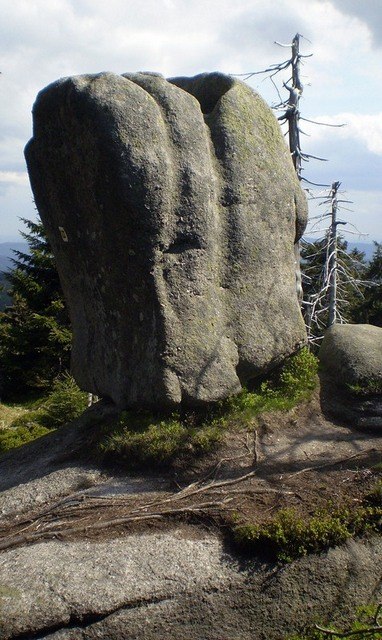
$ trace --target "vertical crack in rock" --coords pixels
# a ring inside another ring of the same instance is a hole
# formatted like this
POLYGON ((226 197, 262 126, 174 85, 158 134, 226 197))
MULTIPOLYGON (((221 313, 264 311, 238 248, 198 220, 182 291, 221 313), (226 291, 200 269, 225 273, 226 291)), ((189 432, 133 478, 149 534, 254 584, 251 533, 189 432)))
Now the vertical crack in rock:
POLYGON ((119 407, 150 406, 193 405, 217 400, 239 391, 243 383, 273 367, 306 339, 295 288, 294 244, 296 228, 304 229, 307 207, 277 122, 261 98, 241 82, 219 73, 166 80, 158 74, 143 73, 118 75, 103 73, 59 80, 40 92, 34 105, 34 135, 25 150, 35 200, 54 253, 73 328, 72 370, 82 388, 112 399, 119 407))
POLYGON ((286 145, 281 143, 279 125, 261 98, 244 84, 224 75, 216 73, 170 80, 197 97, 206 115, 205 120, 210 130, 215 156, 219 165, 221 178, 220 198, 225 219, 225 258, 222 262, 224 269, 221 285, 226 292, 226 305, 229 336, 239 348, 238 375, 242 381, 264 372, 293 350, 304 332, 298 306, 293 245, 302 234, 306 225, 306 204, 294 172, 290 172, 291 162, 286 145), (290 321, 293 316, 298 324, 292 329, 290 321))
MULTIPOLYGON (((175 379, 174 374, 180 382, 181 398, 186 401, 195 398, 199 401, 214 399, 211 378, 216 387, 213 369, 221 366, 219 355, 226 350, 222 341, 225 330, 224 315, 218 289, 215 284, 219 263, 220 231, 218 215, 216 181, 211 162, 209 130, 205 125, 199 103, 188 93, 158 76, 139 74, 133 74, 126 77, 137 83, 153 97, 161 109, 168 134, 167 142, 174 165, 176 202, 172 205, 175 223, 170 240, 157 260, 154 278, 157 295, 160 303, 163 332, 165 336, 164 375, 167 383, 175 379)), ((228 395, 241 388, 234 369, 238 357, 234 352, 234 362, 230 365, 229 360, 219 374, 219 396, 228 395)))

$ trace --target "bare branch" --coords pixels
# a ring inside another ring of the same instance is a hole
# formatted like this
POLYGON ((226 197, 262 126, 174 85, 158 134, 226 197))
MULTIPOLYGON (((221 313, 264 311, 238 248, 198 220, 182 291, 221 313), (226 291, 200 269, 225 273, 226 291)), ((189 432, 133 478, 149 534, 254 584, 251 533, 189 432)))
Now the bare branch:
POLYGON ((302 179, 303 181, 308 183, 309 184, 320 187, 329 187, 329 185, 327 184, 316 183, 307 179, 308 178, 302 177, 302 179))
POLYGON ((338 124, 326 123, 313 120, 303 117, 300 118, 305 121, 316 125, 323 126, 331 127, 336 128, 340 128, 348 125, 347 124, 347 123, 338 124))
POLYGON ((274 44, 279 45, 277 46, 288 48, 292 47, 292 43, 287 44, 281 43, 277 41, 274 41, 274 44))
POLYGON ((301 153, 301 157, 304 159, 311 159, 309 158, 315 159, 321 161, 327 162, 328 160, 329 159, 319 157, 314 155, 310 154, 301 153))

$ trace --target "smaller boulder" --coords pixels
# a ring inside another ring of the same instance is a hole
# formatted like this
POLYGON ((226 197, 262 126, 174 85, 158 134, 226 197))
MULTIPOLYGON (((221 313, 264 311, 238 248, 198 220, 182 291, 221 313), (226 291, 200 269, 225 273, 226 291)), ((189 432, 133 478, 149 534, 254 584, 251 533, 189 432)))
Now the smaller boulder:
POLYGON ((382 328, 367 324, 350 325, 334 325, 326 331, 319 355, 320 361, 324 369, 338 380, 342 385, 357 386, 373 389, 379 383, 382 391, 382 328))
POLYGON ((356 428, 370 430, 382 430, 382 328, 366 324, 358 325, 334 325, 326 331, 319 354, 322 372, 323 402, 327 410, 356 428))

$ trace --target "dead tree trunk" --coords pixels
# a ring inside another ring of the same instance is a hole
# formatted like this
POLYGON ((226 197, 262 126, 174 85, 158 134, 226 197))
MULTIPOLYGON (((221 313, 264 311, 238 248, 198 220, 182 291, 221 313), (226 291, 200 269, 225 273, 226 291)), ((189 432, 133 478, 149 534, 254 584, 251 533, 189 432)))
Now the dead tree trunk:
MULTIPOLYGON (((286 115, 288 123, 289 147, 297 176, 301 181, 301 153, 300 140, 299 117, 299 101, 302 94, 303 88, 300 78, 300 64, 299 41, 300 37, 298 32, 293 39, 292 44, 292 56, 291 60, 292 74, 292 86, 285 84, 285 88, 289 91, 289 97, 286 115)), ((301 282, 301 268, 300 264, 301 260, 299 242, 296 242, 294 249, 295 255, 296 289, 297 295, 301 304, 303 293, 301 282)))
POLYGON ((299 103, 303 90, 303 86, 300 77, 300 60, 301 58, 299 50, 300 35, 296 34, 293 39, 292 44, 292 55, 290 63, 292 70, 292 85, 284 83, 284 87, 289 91, 289 98, 285 117, 288 123, 289 146, 293 162, 298 177, 301 181, 301 156, 300 135, 299 118, 300 120, 299 103))
POLYGON ((331 223, 329 231, 328 258, 329 299, 329 305, 328 328, 335 323, 337 319, 337 260, 338 238, 337 230, 338 224, 337 220, 338 200, 338 190, 341 183, 337 181, 332 184, 330 195, 331 201, 331 223))

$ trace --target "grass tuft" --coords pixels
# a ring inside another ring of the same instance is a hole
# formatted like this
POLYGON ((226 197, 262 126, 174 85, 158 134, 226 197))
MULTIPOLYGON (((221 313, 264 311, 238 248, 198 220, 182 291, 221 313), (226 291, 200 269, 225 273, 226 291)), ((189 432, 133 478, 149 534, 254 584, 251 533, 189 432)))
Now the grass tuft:
POLYGON ((6 405, 0 403, 0 432, 8 428, 12 423, 15 419, 22 415, 25 411, 24 407, 20 406, 6 405))
POLYGON ((357 397, 367 397, 382 394, 382 379, 366 379, 358 383, 354 384, 348 384, 347 387, 351 394, 357 397))
POLYGON ((6 415, 8 419, 6 427, 0 429, 0 454, 10 449, 21 446, 35 439, 44 435, 81 415, 87 406, 87 394, 80 390, 73 379, 69 375, 65 375, 55 381, 51 393, 42 401, 34 403, 30 409, 20 408, 8 408, 4 405, 0 405, 1 415, 6 415))
POLYGON ((0 454, 9 450, 23 445, 50 432, 51 430, 31 420, 30 421, 16 427, 0 431, 0 454))
POLYGON ((166 417, 143 411, 127 411, 122 413, 119 420, 108 433, 104 433, 100 440, 98 447, 108 460, 122 462, 130 468, 150 465, 159 467, 170 464, 175 458, 196 456, 209 452, 217 446, 228 429, 249 428, 253 427, 255 417, 267 411, 289 409, 310 396, 317 383, 318 360, 305 348, 286 360, 283 366, 269 376, 268 380, 259 384, 256 390, 252 391, 245 389, 238 395, 199 411, 190 411, 166 417))

